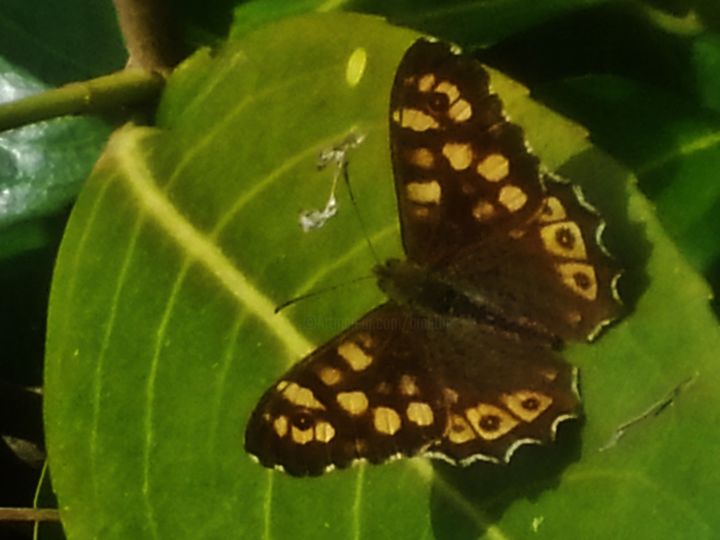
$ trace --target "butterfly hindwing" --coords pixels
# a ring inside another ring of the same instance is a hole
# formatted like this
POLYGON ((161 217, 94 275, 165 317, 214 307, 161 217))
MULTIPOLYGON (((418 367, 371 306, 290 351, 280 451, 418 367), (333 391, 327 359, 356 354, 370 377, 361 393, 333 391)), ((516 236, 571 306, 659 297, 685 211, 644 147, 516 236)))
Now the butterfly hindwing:
POLYGON ((541 332, 571 340, 593 339, 602 327, 619 315, 620 307, 615 287, 620 268, 613 258, 608 255, 599 240, 604 225, 598 213, 581 201, 578 189, 565 182, 547 179, 547 192, 543 198, 541 209, 533 219, 511 231, 489 235, 482 243, 469 246, 459 251, 442 271, 444 278, 454 283, 469 295, 481 293, 488 306, 508 320, 529 320, 541 332))
POLYGON ((438 382, 447 412, 447 422, 442 437, 426 451, 427 455, 441 458, 455 464, 466 464, 478 460, 506 463, 519 446, 530 443, 543 444, 554 440, 558 426, 562 421, 578 416, 579 398, 576 387, 575 370, 550 346, 539 341, 520 339, 493 326, 480 325, 462 318, 445 318, 429 326, 428 340, 434 379, 438 382))

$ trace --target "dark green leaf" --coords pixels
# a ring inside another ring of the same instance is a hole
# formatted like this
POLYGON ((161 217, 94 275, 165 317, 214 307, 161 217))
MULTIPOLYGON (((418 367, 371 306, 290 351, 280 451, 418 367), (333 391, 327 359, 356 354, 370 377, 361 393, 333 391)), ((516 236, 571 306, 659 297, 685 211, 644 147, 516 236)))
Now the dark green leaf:
POLYGON ((716 111, 720 112, 720 35, 719 33, 701 35, 693 44, 693 54, 694 66, 696 73, 696 83, 702 100, 702 104, 716 111))
POLYGON ((353 0, 345 8, 353 10, 381 15, 388 18, 392 23, 400 24, 462 44, 488 45, 528 28, 539 25, 556 17, 593 6, 610 3, 610 0, 544 0, 540 2, 533 0, 498 0, 486 1, 458 0, 439 2, 432 0, 405 0, 390 2, 384 2, 376 0, 353 0))
POLYGON ((564 109, 590 127, 595 141, 628 164, 637 174, 642 188, 656 204, 659 217, 665 227, 680 244, 690 261, 703 270, 708 270, 720 256, 720 245, 717 240, 720 233, 720 184, 717 179, 720 168, 720 115, 707 111, 662 90, 615 77, 599 76, 588 76, 545 87, 542 95, 552 103, 562 104, 564 109))

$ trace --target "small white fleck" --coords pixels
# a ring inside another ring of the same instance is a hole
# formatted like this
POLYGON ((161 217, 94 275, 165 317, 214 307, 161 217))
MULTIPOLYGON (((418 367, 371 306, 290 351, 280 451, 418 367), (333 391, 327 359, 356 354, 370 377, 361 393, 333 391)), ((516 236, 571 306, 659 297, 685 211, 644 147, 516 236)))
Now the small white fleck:
POLYGON ((537 533, 541 524, 542 524, 544 520, 544 516, 539 516, 532 519, 532 529, 534 533, 537 533))
POLYGON ((365 135, 352 130, 345 139, 339 143, 322 151, 319 156, 317 166, 319 170, 332 164, 336 167, 328 199, 324 208, 320 210, 303 210, 299 216, 299 223, 305 233, 322 227, 338 213, 338 207, 335 192, 339 177, 343 176, 347 182, 348 154, 349 150, 357 147, 364 141, 365 135))

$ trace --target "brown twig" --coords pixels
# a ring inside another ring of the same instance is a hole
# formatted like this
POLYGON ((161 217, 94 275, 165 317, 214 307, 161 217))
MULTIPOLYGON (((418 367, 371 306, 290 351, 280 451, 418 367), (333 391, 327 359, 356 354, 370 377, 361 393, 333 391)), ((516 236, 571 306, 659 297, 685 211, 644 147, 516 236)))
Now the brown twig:
POLYGON ((182 60, 183 54, 175 17, 167 0, 113 0, 123 36, 130 55, 128 66, 137 67, 150 71, 156 71, 167 73, 182 60))
POLYGON ((11 521, 16 522, 25 522, 32 521, 36 522, 45 521, 60 521, 59 511, 57 509, 41 508, 24 508, 0 507, 0 522, 7 522, 11 521))

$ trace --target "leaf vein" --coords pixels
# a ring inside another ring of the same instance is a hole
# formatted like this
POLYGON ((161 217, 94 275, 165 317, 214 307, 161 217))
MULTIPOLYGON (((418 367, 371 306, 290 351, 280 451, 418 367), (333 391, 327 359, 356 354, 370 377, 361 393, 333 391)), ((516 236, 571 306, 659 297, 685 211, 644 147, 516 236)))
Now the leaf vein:
POLYGON ((301 80, 310 78, 315 79, 319 72, 329 71, 331 69, 336 69, 337 65, 325 66, 321 69, 310 71, 303 71, 300 75, 288 79, 284 79, 282 83, 268 87, 262 91, 250 94, 246 96, 241 100, 223 117, 221 121, 216 123, 199 138, 194 145, 183 154, 168 181, 168 187, 173 185, 180 176, 187 165, 192 162, 201 151, 212 144, 226 126, 232 123, 247 107, 263 98, 271 95, 276 92, 284 90, 296 84, 301 80))

